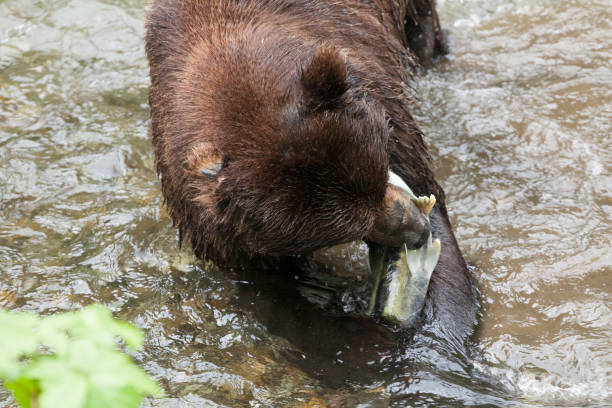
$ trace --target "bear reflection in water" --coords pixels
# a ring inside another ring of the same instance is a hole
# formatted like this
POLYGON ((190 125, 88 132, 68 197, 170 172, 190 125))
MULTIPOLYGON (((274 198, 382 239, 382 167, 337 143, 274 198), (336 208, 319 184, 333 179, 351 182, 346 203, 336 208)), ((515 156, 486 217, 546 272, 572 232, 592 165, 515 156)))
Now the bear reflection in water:
MULTIPOLYGON (((163 195, 182 242, 189 242, 198 257, 223 265, 276 265, 268 271, 249 277, 262 288, 268 288, 278 323, 266 321, 272 332, 277 331, 296 343, 305 343, 310 331, 326 338, 324 342, 311 338, 311 346, 324 343, 332 351, 336 339, 366 337, 369 345, 394 343, 375 340, 387 330, 372 319, 313 308, 312 303, 289 294, 300 290, 294 279, 297 269, 309 274, 303 258, 322 248, 362 239, 374 251, 381 247, 421 247, 430 233, 443 244, 439 260, 431 278, 422 315, 425 322, 435 324, 444 335, 462 343, 473 330, 477 307, 473 284, 451 229, 443 191, 434 178, 423 137, 410 112, 408 82, 417 57, 426 65, 445 48, 433 0, 348 0, 344 1, 268 0, 239 1, 155 0, 148 13, 146 43, 151 78, 150 103, 157 172, 161 175, 163 195), (419 196, 435 195, 437 203, 427 218, 424 206, 412 200, 388 178, 394 173, 419 196)), ((254 300, 257 309, 265 309, 264 301, 254 300)))

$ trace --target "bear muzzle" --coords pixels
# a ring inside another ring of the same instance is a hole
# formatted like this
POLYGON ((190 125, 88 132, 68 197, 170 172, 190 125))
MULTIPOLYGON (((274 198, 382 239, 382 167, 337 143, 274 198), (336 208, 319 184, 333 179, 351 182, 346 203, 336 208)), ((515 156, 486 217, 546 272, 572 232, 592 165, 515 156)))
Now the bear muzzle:
POLYGON ((435 203, 435 197, 417 197, 390 182, 385 195, 383 207, 377 216, 372 228, 366 238, 370 241, 390 247, 399 247, 405 244, 410 249, 414 249, 424 246, 431 232, 431 227, 428 216, 435 203))

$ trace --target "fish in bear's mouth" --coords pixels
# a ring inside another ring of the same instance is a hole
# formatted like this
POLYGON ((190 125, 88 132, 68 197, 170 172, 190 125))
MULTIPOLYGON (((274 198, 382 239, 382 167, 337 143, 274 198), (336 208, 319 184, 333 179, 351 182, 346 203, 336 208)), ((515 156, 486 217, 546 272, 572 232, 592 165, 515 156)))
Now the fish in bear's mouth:
MULTIPOLYGON (((307 268, 306 276, 300 283, 300 290, 308 299, 325 307, 338 307, 342 310, 362 315, 379 317, 403 328, 411 328, 417 324, 424 304, 430 279, 439 258, 441 247, 439 239, 434 240, 428 225, 426 237, 422 238, 422 228, 415 234, 406 228, 422 223, 423 218, 428 223, 429 214, 435 203, 435 197, 417 197, 405 183, 394 172, 389 172, 389 184, 395 187, 395 201, 389 205, 391 209, 382 219, 367 238, 369 250, 367 260, 361 272, 348 270, 342 264, 327 268, 323 274, 320 267, 307 268)), ((333 255, 334 248, 328 248, 315 252, 311 258, 313 262, 319 264, 329 262, 333 255)), ((354 252, 349 257, 355 258, 358 244, 354 244, 352 249, 344 245, 343 253, 354 252)))

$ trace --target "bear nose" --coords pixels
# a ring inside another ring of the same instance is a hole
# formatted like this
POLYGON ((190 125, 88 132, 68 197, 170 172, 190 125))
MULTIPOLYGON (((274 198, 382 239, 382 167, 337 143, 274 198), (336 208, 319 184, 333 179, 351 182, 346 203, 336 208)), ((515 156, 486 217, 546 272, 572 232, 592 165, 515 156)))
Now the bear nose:
POLYGON ((413 249, 421 247, 427 240, 431 231, 431 226, 428 217, 427 207, 420 202, 416 202, 407 194, 399 188, 390 184, 387 188, 383 207, 377 216, 370 232, 366 238, 371 241, 387 246, 396 247, 406 244, 409 249, 413 249))

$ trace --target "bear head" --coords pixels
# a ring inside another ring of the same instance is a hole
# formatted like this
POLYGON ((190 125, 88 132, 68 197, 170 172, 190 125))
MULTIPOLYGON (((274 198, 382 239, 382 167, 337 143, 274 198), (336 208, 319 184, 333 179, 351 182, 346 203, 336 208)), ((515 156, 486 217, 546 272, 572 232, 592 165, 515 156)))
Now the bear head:
MULTIPOLYGON (((271 58, 269 52, 260 52, 259 44, 242 44, 236 39, 236 43, 193 57, 177 79, 179 84, 166 111, 168 121, 162 139, 154 137, 164 193, 172 217, 183 237, 190 241, 197 256, 227 263, 244 257, 295 255, 368 236, 377 220, 388 229, 398 229, 397 225, 389 226, 389 210, 406 211, 410 205, 407 201, 399 205, 388 187, 389 160, 387 147, 390 131, 384 109, 360 90, 364 86, 355 82, 345 56, 333 47, 323 44, 313 45, 308 53, 271 58)), ((427 218, 421 217, 422 223, 418 238, 426 236, 423 230, 427 218)), ((252 42, 256 35, 241 40, 252 42)))

